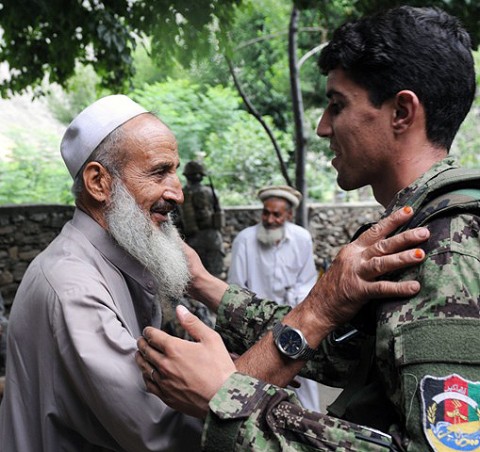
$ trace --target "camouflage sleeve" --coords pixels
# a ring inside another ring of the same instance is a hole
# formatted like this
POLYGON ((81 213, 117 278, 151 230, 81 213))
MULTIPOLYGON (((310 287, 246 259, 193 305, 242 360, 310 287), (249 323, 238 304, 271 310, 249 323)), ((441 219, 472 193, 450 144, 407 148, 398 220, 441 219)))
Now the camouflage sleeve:
POLYGON ((203 450, 207 451, 286 451, 314 451, 341 450, 346 452, 359 451, 366 452, 395 450, 392 445, 391 437, 378 431, 303 409, 292 391, 286 390, 239 373, 235 373, 226 382, 210 402, 210 411, 205 424, 202 441, 203 450))
MULTIPOLYGON (((284 305, 279 305, 273 301, 260 299, 254 293, 234 285, 230 285, 225 294, 219 307, 215 328, 219 333, 230 351, 241 354, 253 345, 270 329, 290 311, 291 307, 284 305)), ((362 338, 357 341, 350 341, 340 345, 331 344, 328 340, 323 341, 314 358, 307 363, 300 373, 300 375, 334 387, 343 387, 347 381, 348 373, 352 366, 357 363, 359 355, 359 348, 362 338)))
POLYGON ((233 352, 241 354, 249 348, 291 310, 291 307, 285 305, 281 306, 272 301, 260 299, 254 293, 235 285, 230 285, 222 299, 221 303, 218 310, 217 319, 215 328, 222 337, 228 349, 233 352))

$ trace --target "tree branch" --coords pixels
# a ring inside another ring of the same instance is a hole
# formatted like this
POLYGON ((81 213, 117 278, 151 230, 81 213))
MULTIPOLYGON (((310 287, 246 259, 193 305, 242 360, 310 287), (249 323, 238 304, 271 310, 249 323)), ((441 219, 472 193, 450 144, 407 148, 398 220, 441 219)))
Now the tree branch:
POLYGON ((230 73, 232 76, 235 86, 241 97, 246 107, 248 112, 254 116, 260 123, 266 132, 269 137, 271 141, 279 161, 281 172, 288 186, 293 186, 291 181, 288 175, 287 169, 284 161, 282 157, 280 148, 274 136, 272 131, 268 125, 264 120, 259 112, 257 111, 244 91, 237 78, 235 72, 233 65, 230 59, 225 56, 225 57, 230 73))
POLYGON ((310 50, 303 55, 298 62, 298 68, 300 69, 307 59, 314 55, 318 53, 325 47, 326 43, 323 43, 319 45, 310 50))
MULTIPOLYGON (((285 31, 280 31, 269 34, 255 38, 249 40, 242 43, 235 48, 236 51, 254 44, 260 42, 272 39, 282 35, 287 35, 289 32, 289 30, 283 30, 285 31)), ((299 29, 299 32, 319 33, 318 32, 324 33, 326 31, 321 27, 304 27, 299 29)))

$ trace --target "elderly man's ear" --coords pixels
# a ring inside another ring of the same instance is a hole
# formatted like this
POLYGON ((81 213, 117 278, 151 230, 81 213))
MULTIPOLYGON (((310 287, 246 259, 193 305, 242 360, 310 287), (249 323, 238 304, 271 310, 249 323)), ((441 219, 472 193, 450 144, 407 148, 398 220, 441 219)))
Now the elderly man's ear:
POLYGON ((111 194, 112 176, 104 166, 98 162, 88 162, 83 173, 84 184, 85 188, 89 195, 97 201, 102 203, 108 200, 111 194))

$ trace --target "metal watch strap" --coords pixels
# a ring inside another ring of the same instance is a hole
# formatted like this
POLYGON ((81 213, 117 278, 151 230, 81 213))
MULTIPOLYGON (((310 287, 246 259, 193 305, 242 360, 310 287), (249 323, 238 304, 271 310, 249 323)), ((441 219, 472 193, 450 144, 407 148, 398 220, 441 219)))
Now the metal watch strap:
POLYGON ((291 328, 296 330, 300 334, 301 334, 305 341, 306 347, 302 351, 299 356, 295 357, 296 358, 291 357, 289 358, 294 359, 307 360, 307 361, 311 359, 315 356, 316 350, 311 348, 305 338, 302 332, 296 328, 292 327, 288 325, 285 325, 278 321, 272 329, 275 345, 278 338, 285 328, 291 328))

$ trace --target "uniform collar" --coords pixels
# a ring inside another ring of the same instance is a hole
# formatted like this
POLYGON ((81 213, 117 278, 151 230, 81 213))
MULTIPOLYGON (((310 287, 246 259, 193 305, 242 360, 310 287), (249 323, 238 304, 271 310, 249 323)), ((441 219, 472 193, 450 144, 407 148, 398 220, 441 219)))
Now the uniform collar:
POLYGON ((410 200, 415 192, 438 174, 446 170, 453 168, 458 168, 459 166, 455 159, 451 157, 448 157, 436 163, 427 171, 411 184, 397 193, 385 211, 383 217, 387 216, 396 210, 402 207, 407 206, 415 207, 410 204, 410 200))

